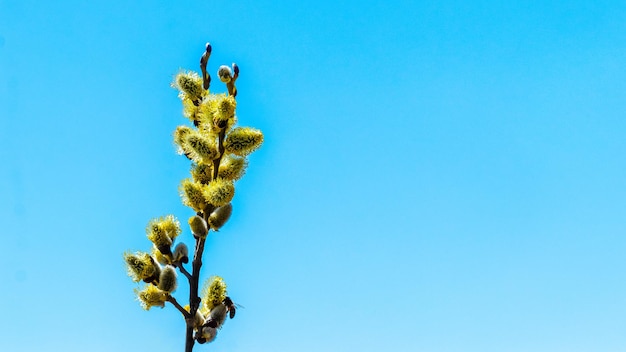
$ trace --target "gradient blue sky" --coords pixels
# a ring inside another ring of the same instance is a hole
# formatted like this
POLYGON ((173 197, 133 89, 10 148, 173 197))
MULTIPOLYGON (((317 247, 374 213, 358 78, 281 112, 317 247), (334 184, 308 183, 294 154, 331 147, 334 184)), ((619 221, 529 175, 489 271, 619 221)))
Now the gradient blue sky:
POLYGON ((251 158, 247 175, 238 183, 232 221, 208 240, 203 275, 224 275, 232 298, 246 307, 226 324, 215 342, 197 351, 321 351, 532 352, 626 351, 626 137, 626 4, 622 1, 233 1, 58 1, 0 0, 0 210, 2 222, 0 313, 1 351, 183 351, 183 321, 172 307, 143 312, 133 297, 134 284, 126 276, 120 253, 150 248, 143 229, 152 217, 172 213, 184 221, 191 212, 179 202, 177 183, 188 175, 188 161, 174 153, 170 132, 184 121, 176 92, 168 86, 179 68, 196 69, 206 40, 213 44, 210 69, 236 61, 241 68, 238 115, 240 123, 264 130, 267 143, 251 158))

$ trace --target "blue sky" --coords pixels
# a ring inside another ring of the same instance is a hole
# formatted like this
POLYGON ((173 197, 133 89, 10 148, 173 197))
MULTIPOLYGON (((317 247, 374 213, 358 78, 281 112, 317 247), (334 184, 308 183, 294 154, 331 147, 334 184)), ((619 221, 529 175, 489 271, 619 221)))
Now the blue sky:
MULTIPOLYGON (((125 274, 121 252, 150 248, 143 229, 151 218, 173 213, 183 221, 192 214, 179 201, 177 183, 188 175, 188 161, 175 154, 170 133, 184 121, 176 92, 168 86, 179 68, 196 69, 206 41, 213 43, 210 71, 234 61, 240 66, 238 114, 240 124, 263 129, 266 143, 251 157, 247 175, 237 184, 233 219, 207 242, 203 276, 223 275, 234 300, 246 307, 224 326, 214 343, 195 350, 244 351, 419 351, 430 352, 551 351, 626 351, 626 238, 626 153, 624 107, 626 95, 626 4, 618 1, 517 1, 319 1, 151 2, 0 0, 0 198, 3 281, 0 292, 1 351, 174 351, 183 349, 184 322, 172 307, 143 312, 131 293, 135 286, 125 274)), ((214 83, 213 92, 226 90, 214 83)), ((187 228, 182 240, 191 241, 187 228)), ((176 296, 187 297, 182 287, 176 296)))

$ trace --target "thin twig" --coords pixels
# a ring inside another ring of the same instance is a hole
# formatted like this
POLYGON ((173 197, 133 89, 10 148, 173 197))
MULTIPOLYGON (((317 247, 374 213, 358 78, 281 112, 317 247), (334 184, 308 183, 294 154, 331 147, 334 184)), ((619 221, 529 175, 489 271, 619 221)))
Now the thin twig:
POLYGON ((185 318, 186 319, 187 319, 191 318, 191 314, 182 307, 177 301, 174 297, 168 294, 166 300, 169 302, 181 312, 185 318))
POLYGON ((191 280, 192 278, 191 274, 186 270, 182 264, 183 263, 174 264, 174 266, 178 268, 181 273, 186 276, 188 280, 191 280))
MULTIPOLYGON (((223 143, 224 141, 226 131, 224 127, 219 133, 218 141, 218 145, 219 157, 212 162, 214 162, 213 169, 213 179, 217 179, 219 172, 219 168, 221 161, 222 158, 224 154, 225 150, 223 143)), ((208 221, 208 217, 204 220, 208 221)), ((208 212, 208 215, 210 215, 210 212, 208 212)))
MULTIPOLYGON (((199 283, 200 269, 202 265, 202 255, 204 250, 204 246, 206 238, 201 238, 197 237, 192 265, 192 272, 190 282, 189 299, 191 317, 195 316, 200 304, 201 300, 198 294, 199 288, 199 283)), ((186 336, 186 343, 185 352, 192 352, 195 341, 193 337, 193 319, 187 319, 186 336)), ((208 220, 208 215, 212 210, 210 205, 202 214, 202 216, 205 220, 208 220)))

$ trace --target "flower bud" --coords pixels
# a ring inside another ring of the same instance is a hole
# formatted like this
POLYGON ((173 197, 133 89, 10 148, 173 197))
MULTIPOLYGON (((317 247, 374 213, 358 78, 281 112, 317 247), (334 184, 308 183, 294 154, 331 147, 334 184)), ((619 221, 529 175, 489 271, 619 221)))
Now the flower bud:
POLYGON ((229 203, 216 209, 212 212, 209 218, 209 224, 213 230, 217 231, 227 222, 230 217, 232 213, 232 207, 231 203, 229 203))
POLYGON ((212 342, 215 338, 217 334, 217 329, 207 326, 203 326, 205 327, 202 327, 199 335, 200 335, 197 339, 197 341, 201 344, 208 343, 212 342))
POLYGON ((207 66, 212 50, 211 44, 207 42, 205 47, 206 47, 205 51, 201 57, 200 61, 200 65, 202 73, 203 83, 203 87, 206 91, 209 88, 211 79, 210 75, 208 74, 206 70, 207 66))
POLYGON ((235 191, 234 185, 232 181, 231 181, 218 178, 211 181, 205 189, 203 194, 207 202, 217 207, 225 205, 229 203, 233 199, 235 191))
POLYGON ((201 310, 197 310, 196 313, 193 324, 194 324, 194 328, 199 329, 203 324, 205 320, 205 319, 204 315, 199 311, 201 310))
POLYGON ((248 127, 237 127, 229 133, 224 142, 224 147, 226 152, 241 156, 245 156, 251 153, 260 147, 264 138, 262 132, 259 130, 248 127))
POLYGON ((162 270, 160 275, 159 280, 158 288, 167 293, 172 293, 176 289, 177 285, 177 274, 173 266, 167 264, 163 270, 162 270))
POLYGON ((226 318, 227 312, 228 310, 224 303, 220 303, 211 310, 204 324, 209 327, 220 328, 224 322, 226 318))
POLYGON ((188 255, 188 248, 186 244, 181 242, 177 244, 174 250, 173 254, 173 258, 174 262, 188 263, 189 260, 188 255))
POLYGON ((232 73, 231 68, 225 65, 223 65, 219 67, 218 72, 218 76, 221 81, 225 83, 229 83, 231 81, 232 77, 232 73))
POLYGON ((203 238, 207 236, 208 232, 208 227, 206 221, 201 217, 197 215, 196 215, 189 218, 188 222, 190 226, 192 232, 196 237, 203 238))

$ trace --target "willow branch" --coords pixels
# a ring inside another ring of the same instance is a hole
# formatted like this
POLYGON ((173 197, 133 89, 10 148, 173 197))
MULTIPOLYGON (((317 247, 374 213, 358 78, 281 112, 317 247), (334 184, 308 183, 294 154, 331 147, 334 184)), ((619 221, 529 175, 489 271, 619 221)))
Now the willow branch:
MULTIPOLYGON (((199 281, 200 271, 202 264, 202 257, 205 245, 206 237, 196 237, 196 241, 195 246, 192 264, 192 273, 190 274, 180 265, 179 269, 189 280, 190 289, 189 290, 189 301, 190 307, 189 316, 186 320, 186 339, 185 352, 192 352, 195 341, 193 335, 194 324, 193 320, 199 308, 201 300, 198 293, 199 289, 199 281)), ((213 165, 213 179, 217 178, 219 171, 219 166, 225 149, 223 144, 226 132, 225 129, 219 133, 218 142, 219 157, 214 160, 213 165)), ((203 212, 199 213, 208 224, 209 216, 216 207, 209 204, 203 212)))
POLYGON ((186 270, 182 264, 183 263, 177 263, 179 264, 174 264, 175 267, 178 268, 181 273, 185 276, 186 276, 189 281, 193 278, 192 277, 190 273, 186 270))
MULTIPOLYGON (((225 137, 226 132, 225 127, 219 134, 218 141, 218 145, 219 157, 213 161, 213 179, 217 178, 219 173, 219 169, 220 163, 225 151, 225 148, 223 144, 225 137)), ((211 211, 209 211, 206 219, 208 222, 208 215, 210 215, 211 211)))
POLYGON ((189 319, 191 318, 191 314, 184 309, 177 301, 174 297, 168 294, 166 300, 169 302, 181 312, 185 318, 185 319, 189 319))

